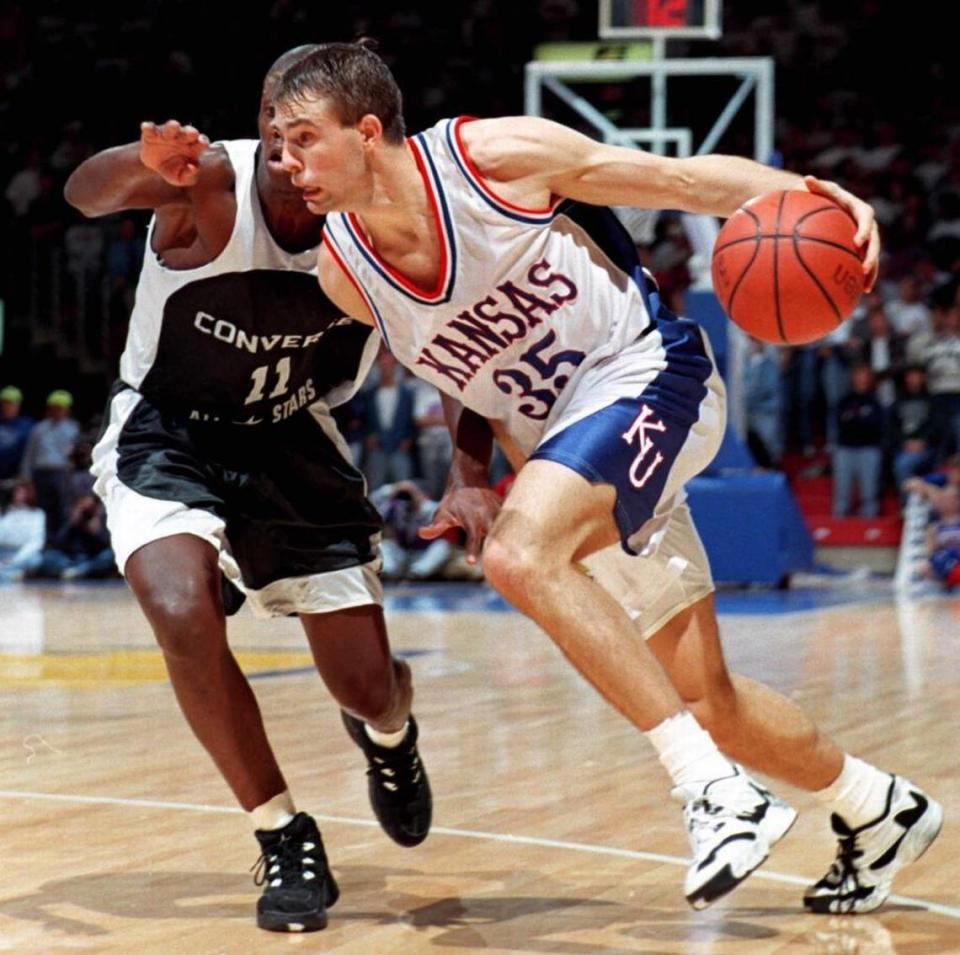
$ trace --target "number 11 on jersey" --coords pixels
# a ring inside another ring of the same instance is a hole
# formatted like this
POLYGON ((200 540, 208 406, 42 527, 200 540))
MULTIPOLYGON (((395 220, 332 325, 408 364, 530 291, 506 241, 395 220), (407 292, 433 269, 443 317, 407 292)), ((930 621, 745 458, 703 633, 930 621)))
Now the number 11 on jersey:
MULTIPOLYGON (((244 402, 245 405, 260 401, 264 396, 264 390, 266 386, 270 365, 256 367, 251 374, 252 381, 251 388, 244 402)), ((288 389, 291 367, 291 358, 287 356, 278 360, 275 366, 276 384, 268 397, 275 398, 282 396, 288 389)))

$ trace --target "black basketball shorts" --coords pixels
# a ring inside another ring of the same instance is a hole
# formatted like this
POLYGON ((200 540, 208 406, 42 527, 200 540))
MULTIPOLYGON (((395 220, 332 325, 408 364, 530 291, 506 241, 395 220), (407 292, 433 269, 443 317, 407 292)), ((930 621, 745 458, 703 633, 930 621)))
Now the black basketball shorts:
POLYGON ((111 395, 102 434, 92 454, 95 490, 105 503, 113 545, 121 573, 130 555, 150 542, 177 534, 192 534, 216 547, 224 576, 246 595, 256 615, 265 617, 335 610, 383 601, 379 569, 380 518, 366 497, 365 479, 351 462, 349 450, 325 404, 318 403, 277 424, 252 426, 199 423, 155 406, 135 390, 121 385, 111 395))

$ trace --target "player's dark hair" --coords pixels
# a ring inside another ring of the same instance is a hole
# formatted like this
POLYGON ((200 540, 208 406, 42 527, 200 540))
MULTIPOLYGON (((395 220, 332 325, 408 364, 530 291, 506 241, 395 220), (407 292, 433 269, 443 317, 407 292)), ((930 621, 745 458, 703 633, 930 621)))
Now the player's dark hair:
POLYGON ((363 40, 353 43, 330 43, 318 45, 313 51, 299 58, 285 70, 279 82, 276 93, 276 101, 301 102, 323 97, 331 102, 344 126, 353 126, 367 113, 377 116, 383 127, 385 141, 395 145, 402 144, 405 134, 401 93, 393 76, 383 60, 372 49, 373 41, 363 40))

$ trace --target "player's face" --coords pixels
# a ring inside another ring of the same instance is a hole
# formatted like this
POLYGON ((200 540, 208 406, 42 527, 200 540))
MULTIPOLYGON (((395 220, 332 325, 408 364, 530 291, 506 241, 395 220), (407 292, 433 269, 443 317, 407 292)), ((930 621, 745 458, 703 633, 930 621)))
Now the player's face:
POLYGON ((303 197, 309 209, 317 215, 361 206, 368 191, 368 177, 361 135, 356 128, 343 126, 331 107, 321 99, 306 105, 298 103, 280 105, 275 121, 282 135, 283 147, 282 166, 290 175, 294 185, 303 191, 303 197))
POLYGON ((267 167, 270 173, 287 178, 288 176, 282 164, 283 138, 276 124, 276 108, 267 88, 265 88, 262 95, 258 117, 258 128, 262 154, 267 167))

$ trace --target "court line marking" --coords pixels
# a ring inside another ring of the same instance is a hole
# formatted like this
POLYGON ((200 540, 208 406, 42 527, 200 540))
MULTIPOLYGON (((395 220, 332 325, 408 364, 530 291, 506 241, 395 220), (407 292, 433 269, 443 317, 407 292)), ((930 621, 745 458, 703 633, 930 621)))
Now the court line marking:
MULTIPOLYGON (((644 851, 529 836, 432 826, 431 833, 454 837, 582 852, 687 867, 690 860, 680 857, 644 851)), ((51 793, 10 790, 0 790, 0 799, 35 800, 187 811, 220 814, 243 814, 242 808, 134 798, 51 793)), ((887 900, 896 904, 922 907, 928 911, 950 918, 960 920, 960 908, 908 896, 890 895, 887 900)), ((811 881, 807 878, 761 869, 753 873, 751 878, 806 887, 811 881)), ((372 820, 312 813, 315 819, 322 822, 379 829, 379 824, 372 820)))

